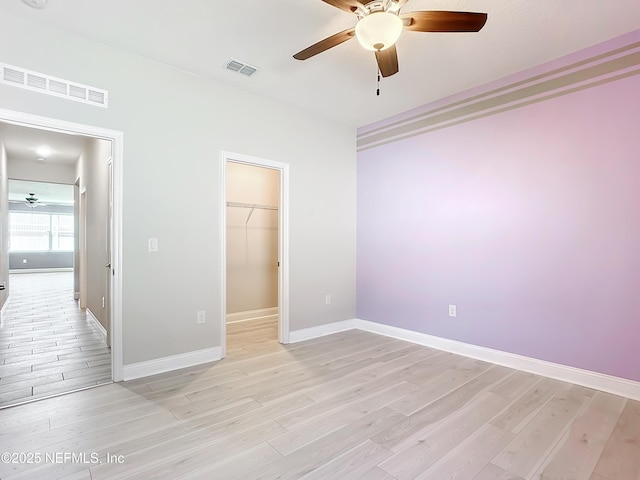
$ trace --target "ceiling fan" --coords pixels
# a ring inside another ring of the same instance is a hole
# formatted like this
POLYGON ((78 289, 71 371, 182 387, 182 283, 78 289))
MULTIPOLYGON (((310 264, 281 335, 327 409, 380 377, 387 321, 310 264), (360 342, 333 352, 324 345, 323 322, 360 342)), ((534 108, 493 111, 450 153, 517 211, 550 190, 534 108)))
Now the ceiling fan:
POLYGON ((29 193, 29 194, 25 199, 26 203, 29 207, 34 208, 38 206, 45 206, 48 204, 40 203, 39 199, 35 196, 35 193, 29 193))
POLYGON ((399 69, 395 44, 403 30, 423 32, 477 32, 483 27, 487 19, 487 13, 443 11, 417 11, 404 14, 399 12, 408 0, 321 0, 326 3, 357 16, 358 20, 355 26, 331 36, 293 55, 296 60, 305 60, 355 37, 359 40, 363 47, 374 52, 382 76, 386 77, 396 74, 399 69))
MULTIPOLYGON (((41 203, 39 199, 37 198, 35 193, 29 193, 24 202, 28 207, 33 208, 40 206, 46 206, 49 205, 45 203, 41 203)), ((9 199, 9 203, 18 204, 23 204, 23 202, 18 200, 13 199, 9 199)))

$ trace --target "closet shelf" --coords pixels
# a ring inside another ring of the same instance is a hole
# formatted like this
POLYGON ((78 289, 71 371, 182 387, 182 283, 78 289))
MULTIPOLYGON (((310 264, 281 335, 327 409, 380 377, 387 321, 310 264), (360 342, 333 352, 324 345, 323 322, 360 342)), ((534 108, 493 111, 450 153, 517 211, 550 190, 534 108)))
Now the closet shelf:
POLYGON ((257 204, 242 203, 234 202, 227 202, 227 206, 229 207, 244 208, 249 208, 253 209, 257 208, 259 209, 274 210, 278 210, 278 206, 273 206, 257 204))
POLYGON ((265 205, 234 202, 227 202, 227 207, 241 208, 245 208, 250 209, 249 213, 246 220, 245 225, 247 225, 255 209, 271 210, 278 211, 279 209, 278 207, 274 206, 265 205))

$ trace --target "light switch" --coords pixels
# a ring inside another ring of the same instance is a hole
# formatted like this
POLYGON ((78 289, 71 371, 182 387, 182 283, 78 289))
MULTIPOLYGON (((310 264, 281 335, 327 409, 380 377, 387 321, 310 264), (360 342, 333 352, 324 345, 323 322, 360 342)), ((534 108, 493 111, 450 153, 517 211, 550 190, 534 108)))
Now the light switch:
POLYGON ((156 238, 149 238, 148 241, 148 251, 151 252, 157 252, 158 250, 158 239, 156 238))

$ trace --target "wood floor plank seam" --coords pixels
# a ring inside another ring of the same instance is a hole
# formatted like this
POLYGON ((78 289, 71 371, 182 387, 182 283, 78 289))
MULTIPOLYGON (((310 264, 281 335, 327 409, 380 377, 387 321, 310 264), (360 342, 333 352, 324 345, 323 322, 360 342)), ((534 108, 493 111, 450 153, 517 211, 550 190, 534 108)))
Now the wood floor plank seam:
POLYGON ((110 350, 87 316, 78 306, 74 299, 73 272, 10 274, 10 295, 0 326, 0 347, 7 347, 0 349, 0 409, 11 405, 54 394, 109 382, 111 381, 111 370, 104 368, 106 356, 110 365, 110 350), (85 362, 86 372, 77 371, 67 379, 63 374, 69 362, 85 362), (5 380, 14 375, 22 375, 18 383, 5 380), (45 376, 50 381, 43 384, 45 376))

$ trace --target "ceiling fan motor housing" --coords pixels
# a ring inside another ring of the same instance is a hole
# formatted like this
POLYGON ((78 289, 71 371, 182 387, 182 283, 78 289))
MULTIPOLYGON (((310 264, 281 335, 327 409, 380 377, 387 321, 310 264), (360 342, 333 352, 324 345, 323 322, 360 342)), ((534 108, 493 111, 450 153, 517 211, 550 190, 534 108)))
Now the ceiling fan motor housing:
POLYGON ((397 14, 400 8, 400 6, 398 2, 391 0, 374 0, 364 5, 360 5, 354 12, 360 19, 372 13, 377 12, 385 12, 397 14))

